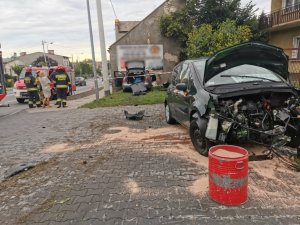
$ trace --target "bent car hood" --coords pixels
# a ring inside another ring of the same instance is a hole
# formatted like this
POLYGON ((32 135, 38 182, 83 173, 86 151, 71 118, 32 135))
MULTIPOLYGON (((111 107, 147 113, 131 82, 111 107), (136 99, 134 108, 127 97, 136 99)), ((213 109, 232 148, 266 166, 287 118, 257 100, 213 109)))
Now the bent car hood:
POLYGON ((234 67, 245 64, 254 65, 266 68, 276 73, 286 80, 288 76, 288 56, 284 53, 282 49, 273 46, 260 43, 253 42, 249 42, 238 45, 224 49, 218 52, 213 56, 207 60, 206 65, 204 77, 204 81, 205 83, 212 78, 223 71, 227 70, 234 67))

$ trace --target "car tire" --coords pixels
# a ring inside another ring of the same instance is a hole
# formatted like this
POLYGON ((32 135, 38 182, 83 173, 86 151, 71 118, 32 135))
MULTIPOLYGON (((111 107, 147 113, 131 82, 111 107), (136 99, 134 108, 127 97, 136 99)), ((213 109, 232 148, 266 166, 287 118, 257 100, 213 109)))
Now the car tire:
POLYGON ((292 136, 291 139, 290 143, 288 143, 288 147, 289 146, 293 148, 298 148, 296 147, 300 146, 300 138, 299 137, 295 135, 296 136, 292 136))
POLYGON ((25 99, 18 98, 16 99, 18 103, 24 103, 25 101, 25 99))
POLYGON ((200 127, 199 126, 196 119, 194 119, 190 124, 190 137, 192 141, 193 145, 197 152, 204 156, 208 156, 208 153, 209 149, 212 145, 209 141, 205 136, 205 134, 207 126, 207 122, 203 120, 203 125, 204 126, 200 127))
POLYGON ((176 120, 172 117, 169 105, 167 103, 165 106, 165 118, 167 123, 170 124, 175 124, 176 122, 176 120))

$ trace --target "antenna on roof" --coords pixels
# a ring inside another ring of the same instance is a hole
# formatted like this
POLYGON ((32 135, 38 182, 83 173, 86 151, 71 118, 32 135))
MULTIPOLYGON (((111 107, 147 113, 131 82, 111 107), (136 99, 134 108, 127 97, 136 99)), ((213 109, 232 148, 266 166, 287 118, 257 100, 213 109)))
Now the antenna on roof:
POLYGON ((117 19, 116 11, 115 10, 112 0, 110 0, 111 5, 116 19, 117 19))

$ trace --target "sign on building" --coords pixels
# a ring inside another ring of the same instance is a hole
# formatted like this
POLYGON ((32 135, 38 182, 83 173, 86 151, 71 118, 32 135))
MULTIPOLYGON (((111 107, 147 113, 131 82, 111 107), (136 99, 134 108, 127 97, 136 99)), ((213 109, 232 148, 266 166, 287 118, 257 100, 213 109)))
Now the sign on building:
POLYGON ((144 61, 146 66, 146 70, 152 71, 163 70, 163 45, 118 45, 117 48, 117 54, 118 70, 121 71, 125 71, 126 69, 125 64, 126 66, 126 62, 131 61, 144 61))

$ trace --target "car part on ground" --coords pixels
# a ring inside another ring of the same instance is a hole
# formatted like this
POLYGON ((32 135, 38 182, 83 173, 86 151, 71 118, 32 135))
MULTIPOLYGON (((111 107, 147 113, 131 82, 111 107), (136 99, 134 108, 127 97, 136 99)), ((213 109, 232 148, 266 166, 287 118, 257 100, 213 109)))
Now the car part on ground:
POLYGON ((131 120, 142 120, 144 116, 145 110, 139 111, 138 113, 132 114, 128 113, 128 111, 124 110, 124 112, 126 119, 131 120))
POLYGON ((144 95, 147 90, 147 89, 144 85, 143 83, 136 83, 138 84, 133 84, 131 85, 132 93, 134 96, 143 95, 144 95))

